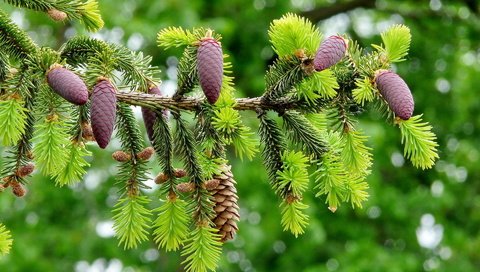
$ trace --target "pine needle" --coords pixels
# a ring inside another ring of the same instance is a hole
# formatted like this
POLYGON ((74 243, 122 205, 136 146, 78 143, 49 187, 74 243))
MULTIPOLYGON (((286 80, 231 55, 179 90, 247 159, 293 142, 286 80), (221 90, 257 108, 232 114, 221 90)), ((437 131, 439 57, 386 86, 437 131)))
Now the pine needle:
POLYGON ((153 211, 159 213, 154 222, 154 240, 158 245, 159 248, 163 248, 167 251, 173 250, 174 251, 178 250, 185 240, 189 233, 188 225, 190 220, 190 216, 187 212, 187 203, 183 200, 175 198, 169 200, 153 211))

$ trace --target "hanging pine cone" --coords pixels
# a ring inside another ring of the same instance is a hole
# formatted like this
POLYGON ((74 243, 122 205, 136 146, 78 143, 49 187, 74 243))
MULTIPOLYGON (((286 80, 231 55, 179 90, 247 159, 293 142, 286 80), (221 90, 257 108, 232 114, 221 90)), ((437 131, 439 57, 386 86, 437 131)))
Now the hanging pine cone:
POLYGON ((214 104, 218 99, 220 94, 223 76, 223 55, 221 46, 219 42, 207 34, 207 37, 202 39, 199 43, 197 54, 197 67, 200 85, 209 103, 214 104))
POLYGON ((237 203, 238 199, 237 192, 235 186, 236 182, 233 178, 233 175, 231 171, 231 166, 227 165, 223 165, 222 174, 213 177, 214 179, 219 180, 218 186, 212 190, 215 205, 214 209, 216 213, 216 216, 213 221, 215 223, 221 237, 222 242, 233 239, 235 234, 238 229, 237 224, 240 218, 239 211, 239 207, 237 203))
POLYGON ((375 81, 378 89, 395 115, 404 120, 408 120, 412 116, 414 108, 414 101, 410 89, 402 78, 394 72, 385 70, 381 70, 376 73, 375 81))
POLYGON ((98 144, 102 149, 106 147, 110 140, 114 127, 116 116, 116 91, 115 89, 108 79, 102 79, 94 86, 91 101, 91 124, 94 137, 98 144))
POLYGON ((345 55, 347 47, 347 44, 344 38, 339 36, 331 36, 324 40, 321 44, 316 53, 314 60, 314 66, 315 70, 320 71, 324 70, 334 65, 342 59, 345 55))
POLYGON ((88 100, 88 91, 87 87, 82 79, 77 75, 71 71, 57 64, 50 69, 47 74, 47 81, 50 87, 58 94, 68 101, 72 103, 77 105, 81 105, 85 104, 88 100))

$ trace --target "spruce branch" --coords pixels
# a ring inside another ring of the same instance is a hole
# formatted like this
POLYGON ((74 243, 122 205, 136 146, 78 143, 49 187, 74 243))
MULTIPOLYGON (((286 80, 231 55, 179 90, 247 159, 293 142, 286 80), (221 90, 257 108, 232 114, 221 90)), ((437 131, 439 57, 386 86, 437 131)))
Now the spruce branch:
POLYGON ((384 47, 376 45, 373 45, 377 50, 385 55, 389 62, 400 62, 405 60, 403 57, 407 56, 410 45, 411 39, 410 29, 404 25, 394 25, 385 31, 381 33, 382 40, 384 44, 384 47))
POLYGON ((185 169, 189 176, 193 179, 192 181, 199 185, 201 184, 202 170, 198 162, 196 144, 192 132, 187 127, 185 122, 178 113, 173 113, 176 124, 176 128, 174 140, 174 151, 179 155, 182 160, 184 164, 185 169))
POLYGON ((12 22, 9 16, 0 9, 0 47, 6 54, 19 60, 23 60, 36 53, 37 47, 30 37, 28 36, 26 32, 19 28, 16 24, 12 22))
POLYGON ((11 248, 13 241, 11 237, 10 231, 1 223, 0 224, 0 255, 3 255, 8 254, 11 248))
POLYGON ((184 94, 191 92, 198 83, 197 58, 196 60, 197 52, 197 48, 194 46, 189 46, 185 48, 182 56, 179 61, 177 69, 178 73, 177 78, 178 76, 178 87, 173 97, 175 100, 179 100, 184 94))
MULTIPOLYGON (((166 174, 171 180, 174 174, 173 161, 173 145, 174 145, 170 127, 166 120, 162 112, 156 112, 156 116, 154 126, 154 135, 152 143, 157 155, 157 157, 164 174, 166 174)), ((168 190, 172 190, 174 185, 173 183, 169 186, 168 190)))
POLYGON ((280 185, 277 179, 277 172, 282 171, 283 167, 283 163, 282 156, 286 149, 286 142, 282 132, 275 121, 266 115, 266 113, 259 113, 258 117, 260 122, 259 129, 259 133, 261 141, 264 145, 262 153, 264 164, 267 170, 270 182, 274 190, 281 196, 285 196, 290 191, 286 190, 281 190, 280 185))
POLYGON ((181 263, 185 264, 185 268, 187 272, 193 271, 198 272, 206 272, 210 270, 215 270, 221 255, 221 244, 218 230, 207 226, 198 225, 191 234, 189 239, 188 239, 182 252, 182 256, 186 256, 186 259, 181 263))
POLYGON ((56 185, 61 186, 68 185, 72 185, 78 182, 80 182, 86 172, 85 167, 91 166, 85 159, 86 156, 90 156, 93 154, 86 149, 83 142, 71 141, 68 147, 65 148, 68 150, 67 164, 55 175, 55 181, 56 185))
POLYGON ((305 232, 305 229, 308 224, 309 217, 304 212, 309 206, 296 199, 291 201, 285 200, 280 205, 282 217, 281 222, 284 231, 289 231, 296 237, 297 237, 305 232))
POLYGON ((189 30, 184 29, 180 27, 170 27, 162 29, 157 36, 157 41, 158 45, 166 49, 173 47, 187 46, 192 45, 198 40, 196 36, 189 30))
POLYGON ((402 144, 404 144, 404 156, 410 159, 410 160, 415 167, 419 167, 423 169, 428 169, 432 167, 438 157, 437 150, 436 135, 432 132, 432 128, 427 122, 423 122, 421 114, 413 117, 406 121, 402 120, 398 122, 402 136, 402 144))
POLYGON ((301 144, 309 155, 312 155, 314 159, 320 159, 323 155, 328 149, 319 132, 305 117, 297 112, 290 111, 285 113, 282 117, 284 121, 284 126, 285 130, 289 132, 287 135, 290 136, 293 142, 301 144))
POLYGON ((18 98, 11 98, 7 100, 0 101, 0 127, 2 128, 0 131, 0 138, 4 146, 12 145, 18 142, 22 136, 25 131, 26 120, 27 114, 26 115, 27 110, 23 106, 24 103, 18 98))
POLYGON ((310 56, 314 55, 320 43, 322 36, 316 27, 308 20, 292 13, 288 13, 279 19, 273 21, 268 32, 273 49, 280 58, 284 58, 296 54, 302 53, 310 56))
POLYGON ((167 251, 171 250, 176 251, 184 242, 189 234, 189 230, 188 226, 190 221, 187 211, 187 202, 178 198, 172 194, 161 206, 154 210, 159 215, 155 218, 153 229, 154 241, 157 243, 159 248, 163 248, 167 251))
POLYGON ((119 244, 123 244, 124 249, 136 248, 138 244, 148 239, 148 230, 150 227, 150 219, 151 213, 145 206, 151 201, 145 196, 131 195, 127 197, 119 199, 115 206, 113 211, 114 215, 113 219, 114 223, 113 227, 115 231, 115 235, 119 240, 119 244))
POLYGON ((67 18, 80 20, 88 30, 95 31, 103 27, 104 23, 100 15, 98 8, 98 4, 96 0, 88 0, 85 2, 77 0, 72 1, 62 0, 57 1, 51 0, 4 0, 5 2, 18 7, 30 9, 47 13, 54 19, 58 18, 51 15, 53 10, 60 12, 64 12, 67 18))
MULTIPOLYGON (((277 59, 274 64, 270 66, 265 77, 266 85, 266 90, 262 98, 267 101, 271 101, 276 100, 283 97, 290 91, 308 75, 306 71, 310 71, 310 68, 306 68, 314 64, 308 62, 304 62, 299 59, 295 57, 291 59, 277 59)), ((313 67, 311 69, 313 72, 313 67)))

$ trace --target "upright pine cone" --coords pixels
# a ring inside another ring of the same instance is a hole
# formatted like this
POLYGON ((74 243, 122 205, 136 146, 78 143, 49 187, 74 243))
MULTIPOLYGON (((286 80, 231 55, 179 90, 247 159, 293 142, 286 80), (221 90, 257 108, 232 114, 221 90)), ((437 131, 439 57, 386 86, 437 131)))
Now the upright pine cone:
POLYGON ((414 101, 410 89, 402 78, 394 72, 385 70, 381 70, 376 73, 375 79, 376 85, 378 89, 395 115, 404 120, 408 120, 412 116, 414 108, 414 101))
POLYGON ((108 79, 102 79, 94 86, 91 101, 91 124, 94 137, 98 144, 102 149, 106 147, 110 140, 114 127, 116 116, 116 91, 114 87, 108 79))
POLYGON ((208 36, 200 41, 197 53, 197 67, 200 84, 205 95, 209 103, 213 104, 217 101, 220 94, 223 76, 223 55, 221 46, 219 42, 211 37, 208 36))
MULTIPOLYGON (((154 134, 154 126, 156 119, 156 113, 148 108, 143 108, 142 106, 142 114, 147 133, 150 142, 153 142, 154 134)), ((148 90, 148 94, 164 95, 158 86, 154 86, 148 90)), ((166 117, 168 116, 168 110, 163 110, 163 116, 166 117)))
POLYGON ((221 174, 213 178, 219 180, 219 184, 216 188, 212 190, 215 203, 214 209, 216 213, 216 216, 213 221, 215 223, 221 237, 222 242, 233 239, 235 234, 238 229, 237 222, 240 218, 239 211, 239 207, 237 203, 238 199, 237 192, 235 186, 236 183, 231 172, 231 166, 227 165, 223 165, 221 174))
POLYGON ((314 60, 314 66, 315 70, 320 71, 324 70, 334 65, 338 62, 344 57, 346 52, 347 46, 345 39, 339 36, 331 36, 324 40, 321 44, 316 53, 314 60))
POLYGON ((58 94, 68 101, 72 103, 77 105, 81 105, 85 104, 88 100, 88 91, 87 87, 81 78, 77 75, 71 71, 59 65, 55 65, 47 72, 47 81, 50 87, 58 94))

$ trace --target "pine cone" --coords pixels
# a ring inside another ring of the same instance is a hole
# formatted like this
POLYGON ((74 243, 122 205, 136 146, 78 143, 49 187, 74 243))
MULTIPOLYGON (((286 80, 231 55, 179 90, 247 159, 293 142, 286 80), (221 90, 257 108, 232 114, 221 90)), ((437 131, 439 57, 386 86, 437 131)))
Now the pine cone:
POLYGON ((91 101, 91 124, 95 140, 102 149, 106 147, 110 140, 114 127, 116 116, 116 91, 112 84, 106 79, 102 79, 94 86, 91 101))
POLYGON ((377 72, 375 79, 376 85, 378 89, 395 115, 404 120, 408 120, 412 116, 414 108, 414 101, 410 89, 402 78, 394 72, 385 70, 381 70, 377 72))
MULTIPOLYGON (((154 134, 154 126, 156 119, 156 113, 148 108, 143 108, 142 106, 142 114, 147 133, 150 142, 153 142, 154 134)), ((148 90, 148 94, 164 95, 158 86, 154 86, 148 90)), ((163 116, 166 118, 168 115, 169 110, 163 110, 163 116)))
POLYGON ((200 85, 209 103, 214 104, 218 99, 220 94, 223 76, 223 55, 221 46, 219 42, 211 37, 207 37, 200 41, 197 53, 197 67, 200 85))
POLYGON ((81 105, 85 104, 88 100, 88 90, 85 84, 81 78, 77 75, 71 71, 59 65, 55 65, 47 74, 47 81, 49 85, 55 92, 68 101, 72 103, 77 105, 81 105))
POLYGON ((212 191, 215 204, 214 209, 216 213, 216 216, 213 221, 215 223, 221 237, 222 242, 233 239, 235 234, 238 229, 237 224, 240 218, 239 211, 239 207, 237 203, 238 199, 237 192, 235 186, 236 183, 231 172, 231 166, 227 165, 223 165, 222 175, 212 177, 220 181, 218 186, 212 191))
POLYGON ((316 53, 314 60, 314 66, 315 70, 320 71, 324 70, 334 65, 338 62, 344 57, 346 52, 347 46, 345 39, 339 36, 331 36, 324 40, 321 44, 316 53))

